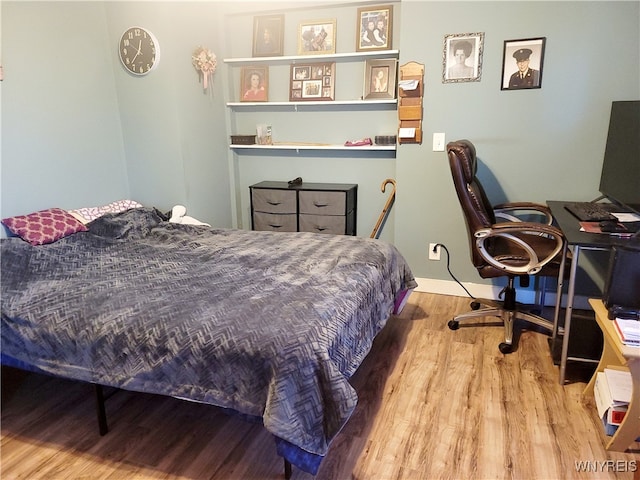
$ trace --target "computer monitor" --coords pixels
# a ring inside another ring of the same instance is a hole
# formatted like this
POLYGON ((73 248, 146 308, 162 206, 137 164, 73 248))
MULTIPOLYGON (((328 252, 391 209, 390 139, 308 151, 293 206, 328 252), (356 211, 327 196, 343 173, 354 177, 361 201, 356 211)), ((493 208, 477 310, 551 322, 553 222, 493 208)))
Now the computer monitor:
POLYGON ((611 201, 620 205, 640 215, 640 101, 613 101, 612 105, 607 139, 599 188, 600 193, 611 201))

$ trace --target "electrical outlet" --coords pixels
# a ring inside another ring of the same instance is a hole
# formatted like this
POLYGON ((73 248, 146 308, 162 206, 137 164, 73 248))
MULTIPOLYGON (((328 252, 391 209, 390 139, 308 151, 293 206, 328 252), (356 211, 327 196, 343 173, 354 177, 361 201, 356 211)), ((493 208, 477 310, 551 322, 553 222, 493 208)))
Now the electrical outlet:
POLYGON ((434 260, 438 261, 440 260, 441 248, 439 244, 435 243, 430 243, 429 246, 429 257, 428 255, 429 260, 434 260))

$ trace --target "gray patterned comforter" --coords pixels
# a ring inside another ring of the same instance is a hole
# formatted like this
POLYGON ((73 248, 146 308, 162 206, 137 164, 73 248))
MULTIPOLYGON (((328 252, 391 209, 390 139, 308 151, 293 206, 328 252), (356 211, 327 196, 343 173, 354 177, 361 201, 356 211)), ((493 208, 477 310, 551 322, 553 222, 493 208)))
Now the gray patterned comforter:
MULTIPOLYGON (((16 237, 1 240, 1 332, 3 356, 55 375, 136 391, 168 395, 213 404, 263 419, 264 426, 276 437, 296 449, 321 458, 354 409, 358 397, 348 381, 370 349, 373 339, 391 315, 397 293, 415 286, 413 276, 396 248, 382 241, 343 236, 260 232, 174 224, 167 222, 152 208, 143 208, 104 216, 89 224, 89 231, 75 234, 48 245, 34 247, 16 237)), ((292 462, 313 473, 317 466, 306 466, 292 455, 292 462)))

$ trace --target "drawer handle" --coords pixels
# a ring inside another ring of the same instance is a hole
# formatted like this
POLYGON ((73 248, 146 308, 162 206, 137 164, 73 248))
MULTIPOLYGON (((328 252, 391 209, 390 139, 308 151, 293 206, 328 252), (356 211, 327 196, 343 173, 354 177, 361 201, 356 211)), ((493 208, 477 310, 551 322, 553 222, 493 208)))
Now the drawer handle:
POLYGON ((276 228, 280 228, 283 226, 281 225, 269 224, 270 227, 274 228, 278 229, 276 228))
POLYGON ((324 231, 327 229, 323 227, 316 227, 316 230, 320 232, 324 231))
POLYGON ((314 201, 314 205, 319 208, 324 207, 326 207, 330 205, 327 203, 323 204, 315 202, 314 201))
POLYGON ((271 205, 276 206, 281 204, 281 202, 275 201, 273 201, 267 200, 267 204, 268 203, 271 205))

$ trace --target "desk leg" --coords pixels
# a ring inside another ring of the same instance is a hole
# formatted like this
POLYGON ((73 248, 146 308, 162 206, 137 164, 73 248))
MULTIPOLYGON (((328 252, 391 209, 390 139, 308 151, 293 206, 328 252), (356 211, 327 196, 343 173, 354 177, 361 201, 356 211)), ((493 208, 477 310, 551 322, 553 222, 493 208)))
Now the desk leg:
POLYGON ((568 358, 568 351, 570 330, 575 290, 575 284, 577 268, 580 252, 580 245, 575 245, 574 247, 569 279, 565 317, 563 338, 560 365, 560 376, 559 381, 562 386, 565 382, 567 358, 568 358))
POLYGON ((561 305, 564 283, 564 273, 566 264, 566 260, 568 251, 568 246, 566 242, 563 248, 559 272, 557 280, 557 286, 555 307, 553 324, 552 339, 552 345, 555 345, 556 339, 559 332, 559 320, 561 305))

